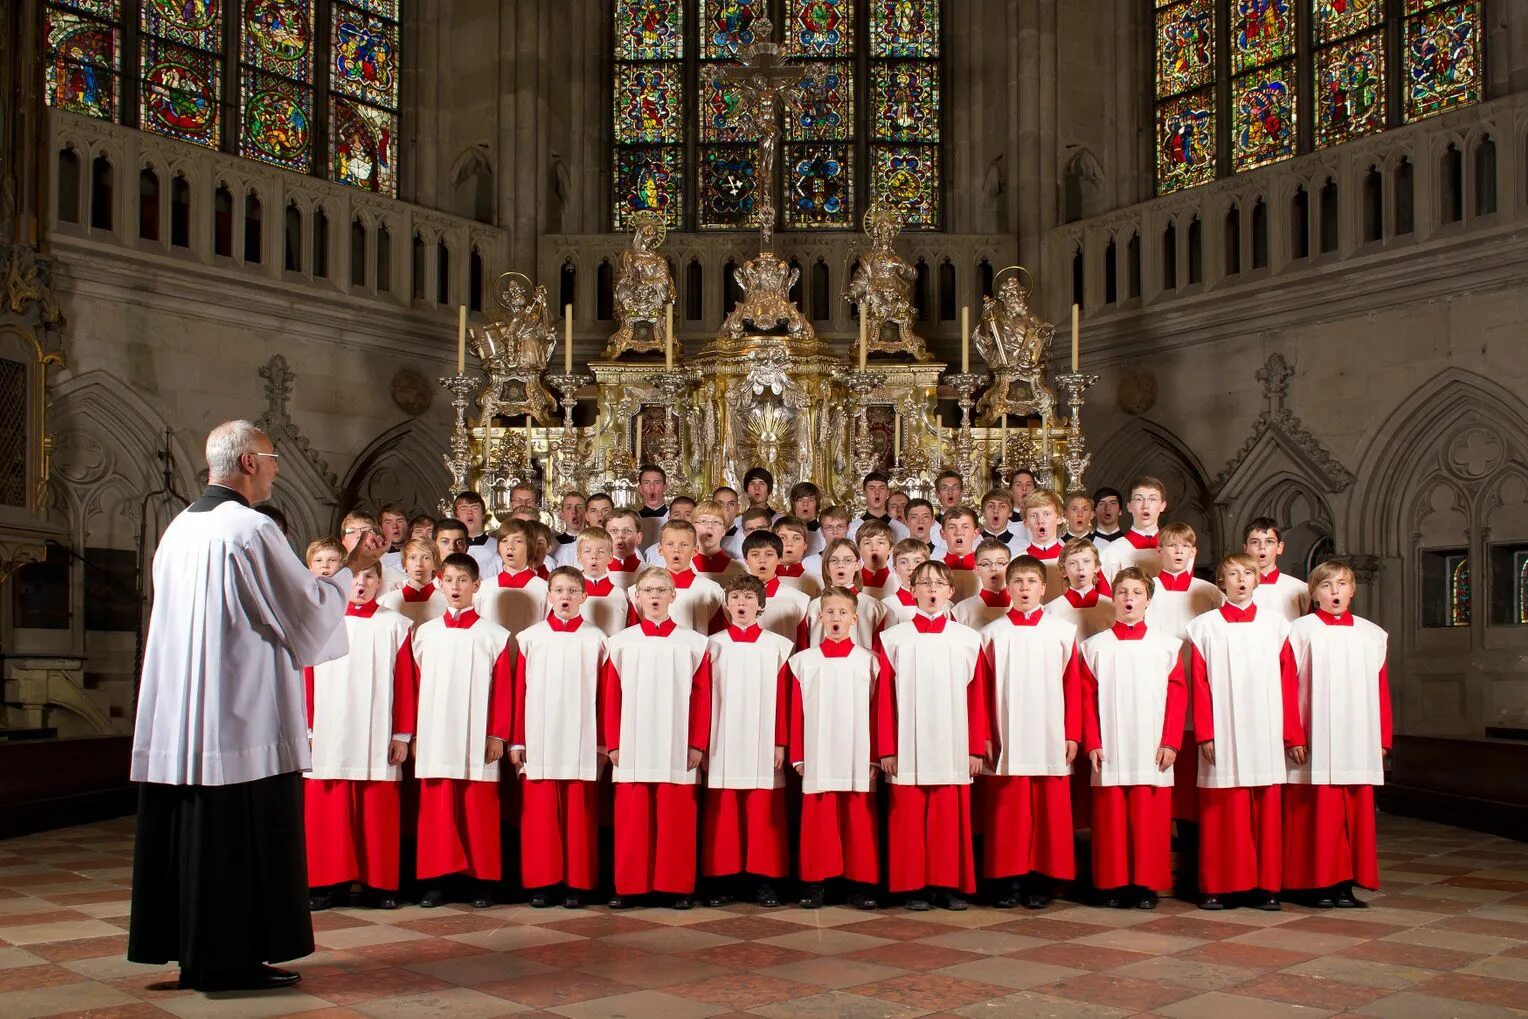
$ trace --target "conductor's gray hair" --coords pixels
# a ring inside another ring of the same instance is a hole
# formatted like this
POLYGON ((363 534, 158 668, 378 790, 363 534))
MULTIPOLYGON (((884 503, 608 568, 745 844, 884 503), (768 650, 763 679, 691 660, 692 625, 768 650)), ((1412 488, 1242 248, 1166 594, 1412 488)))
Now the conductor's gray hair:
POLYGON ((264 434, 249 420, 232 420, 219 425, 209 433, 205 449, 210 479, 229 478, 236 477, 240 472, 240 456, 253 451, 258 437, 264 434))

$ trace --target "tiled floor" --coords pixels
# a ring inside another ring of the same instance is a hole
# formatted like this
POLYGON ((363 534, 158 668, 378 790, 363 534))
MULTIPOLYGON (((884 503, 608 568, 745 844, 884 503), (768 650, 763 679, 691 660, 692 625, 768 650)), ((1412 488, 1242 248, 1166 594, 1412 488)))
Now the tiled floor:
POLYGON ((862 913, 841 909, 645 911, 490 909, 335 910, 316 915, 320 952, 296 965, 305 976, 298 989, 258 995, 204 995, 173 990, 174 971, 125 962, 131 820, 0 842, 0 1018, 63 1014, 99 1016, 440 1015, 461 1018, 497 1015, 621 1016, 678 1019, 734 1014, 782 1017, 1040 1016, 1323 1016, 1346 1013, 1401 1019, 1415 1017, 1528 1015, 1528 845, 1425 823, 1385 818, 1381 825, 1384 890, 1366 911, 1202 912, 1168 899, 1156 913, 1105 910, 1060 903, 1038 914, 975 908, 963 913, 862 913))

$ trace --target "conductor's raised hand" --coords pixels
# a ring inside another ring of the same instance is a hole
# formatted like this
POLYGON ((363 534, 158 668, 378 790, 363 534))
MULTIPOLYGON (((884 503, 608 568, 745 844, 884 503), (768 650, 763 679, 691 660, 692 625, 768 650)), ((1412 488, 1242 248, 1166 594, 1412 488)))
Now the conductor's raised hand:
POLYGON ((386 540, 382 535, 374 531, 365 532, 347 557, 344 565, 353 571, 358 571, 376 564, 388 547, 386 540))
POLYGON ((489 737, 487 741, 487 745, 485 753, 485 763, 492 764, 497 762, 505 755, 505 742, 501 739, 494 737, 489 737))

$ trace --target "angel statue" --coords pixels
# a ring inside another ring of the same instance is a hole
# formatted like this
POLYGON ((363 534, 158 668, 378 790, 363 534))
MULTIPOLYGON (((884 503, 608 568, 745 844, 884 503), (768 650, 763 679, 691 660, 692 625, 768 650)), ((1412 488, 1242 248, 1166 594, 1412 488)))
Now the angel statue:
POLYGON ((550 310, 548 292, 544 285, 532 286, 529 278, 517 272, 505 272, 496 279, 495 295, 499 310, 488 324, 474 336, 474 348, 491 380, 478 402, 486 413, 514 416, 529 415, 537 419, 550 419, 553 415, 553 402, 540 380, 558 341, 556 325, 550 310))
MULTIPOLYGON (((632 215, 635 226, 630 247, 621 254, 614 292, 614 312, 618 327, 605 348, 602 357, 612 360, 625 353, 663 352, 665 348, 666 307, 674 302, 676 293, 667 258, 657 252, 666 238, 666 224, 662 214, 645 212, 632 215)), ((677 358, 683 351, 676 337, 673 348, 677 358)))
POLYGON ((978 401, 977 418, 980 424, 989 425, 1006 413, 1026 417, 1036 415, 1047 421, 1052 415, 1056 395, 1045 380, 1055 326, 1039 319, 1028 306, 1031 287, 1019 274, 1029 275, 1022 267, 1012 266, 998 274, 997 296, 984 296, 978 325, 972 337, 978 352, 986 362, 993 375, 993 383, 978 401), (1015 396, 1014 385, 1026 386, 1028 391, 1015 396), (1003 273, 1018 270, 1004 280, 1003 273))
POLYGON ((843 299, 859 306, 860 314, 866 317, 867 349, 872 352, 907 353, 919 361, 930 360, 923 339, 916 334, 914 327, 915 314, 911 299, 916 270, 898 255, 893 245, 902 225, 901 219, 890 205, 876 202, 867 210, 864 222, 872 247, 858 253, 859 265, 852 275, 843 299))

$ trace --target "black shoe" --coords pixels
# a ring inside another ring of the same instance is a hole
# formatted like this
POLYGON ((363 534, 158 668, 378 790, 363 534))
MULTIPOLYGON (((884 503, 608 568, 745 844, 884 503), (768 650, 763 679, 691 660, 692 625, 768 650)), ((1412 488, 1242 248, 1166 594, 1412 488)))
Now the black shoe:
POLYGON ((1027 890, 1021 894, 1021 903, 1024 908, 1031 910, 1042 910, 1051 904, 1053 898, 1046 893, 1034 890, 1027 890))
POLYGON ((1201 898, 1198 904, 1198 908, 1202 910, 1215 911, 1225 910, 1227 906, 1226 902, 1218 896, 1214 895, 1206 895, 1201 898))
POLYGON ((903 905, 905 909, 911 911, 928 911, 932 908, 930 902, 927 898, 922 898, 921 894, 906 898, 903 905))
POLYGON ((1102 892, 1100 904, 1103 908, 1116 909, 1128 908, 1133 902, 1128 897, 1126 888, 1114 888, 1102 892))
POLYGON ((1330 909, 1336 906, 1338 889, 1334 887, 1315 890, 1310 904, 1316 909, 1330 909))
POLYGON ((480 882, 470 903, 473 909, 486 909, 494 905, 494 895, 491 885, 487 882, 480 882))
POLYGON ((423 908, 436 908, 446 903, 446 895, 444 889, 438 886, 432 886, 426 890, 420 898, 419 905, 423 908))
POLYGON ((376 889, 367 888, 364 893, 366 901, 371 908, 382 910, 394 910, 400 907, 396 890, 376 889))
POLYGON ((799 901, 800 908, 811 909, 820 909, 824 905, 825 897, 825 887, 820 883, 807 884, 799 901))
POLYGON ((941 909, 952 911, 963 911, 967 909, 968 905, 965 899, 955 892, 942 889, 934 891, 932 899, 933 904, 941 909))
POLYGON ((618 894, 609 899, 607 904, 609 909, 614 910, 624 910, 634 908, 637 904, 634 897, 623 896, 618 894))
POLYGON ((206 992, 275 990, 294 986, 300 982, 302 974, 261 964, 254 969, 187 978, 183 974, 178 983, 179 988, 206 992))
POLYGON ((722 891, 715 891, 708 894, 704 899, 704 903, 707 907, 714 908, 719 908, 731 904, 733 900, 732 896, 722 891))
POLYGON ((1157 908, 1159 901, 1158 894, 1154 891, 1149 889, 1142 892, 1134 904, 1136 908, 1144 910, 1153 910, 1157 908))
POLYGON ((1338 886, 1334 900, 1335 908, 1367 908, 1367 903, 1355 898, 1351 883, 1338 886))
POLYGON ((992 908, 1004 910, 1017 908, 1021 903, 1020 893, 1014 890, 1009 890, 997 898, 992 901, 992 908))
POLYGON ((1277 896, 1270 892, 1254 891, 1247 904, 1252 908, 1265 911, 1281 911, 1281 906, 1277 896))
POLYGON ((697 904, 695 898, 689 895, 679 895, 674 898, 670 905, 673 910, 686 911, 694 909, 697 904))
POLYGON ((577 892, 570 891, 563 899, 563 907, 567 909, 579 909, 583 907, 584 901, 582 894, 577 892))
POLYGON ((534 890, 530 895, 528 901, 528 905, 532 908, 541 909, 550 908, 553 904, 551 890, 547 888, 534 890))
POLYGON ((323 888, 310 891, 309 903, 310 911, 315 912, 326 910, 336 906, 336 897, 332 888, 323 888))
POLYGON ((847 904, 852 908, 860 910, 874 910, 878 908, 878 901, 869 889, 869 885, 861 888, 856 888, 849 893, 847 904))
POLYGON ((756 901, 758 905, 768 908, 778 907, 782 904, 778 893, 772 884, 768 882, 764 882, 759 885, 756 894, 756 901))

